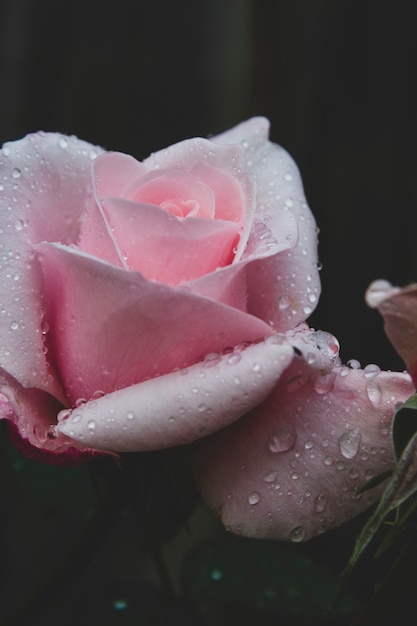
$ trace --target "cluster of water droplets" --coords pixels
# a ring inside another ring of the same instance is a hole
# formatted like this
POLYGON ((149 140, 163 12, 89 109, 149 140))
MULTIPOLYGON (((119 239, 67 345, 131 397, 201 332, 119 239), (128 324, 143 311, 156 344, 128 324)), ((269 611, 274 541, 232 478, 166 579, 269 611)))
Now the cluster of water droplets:
MULTIPOLYGON (((98 155, 101 150, 74 138, 40 132, 4 146, 0 152, 0 270, 2 285, 0 305, 0 320, 2 331, 0 354, 0 365, 26 386, 38 386, 49 389, 53 378, 46 358, 45 326, 40 327, 44 313, 41 300, 42 290, 37 262, 30 243, 36 243, 37 229, 43 232, 38 235, 45 238, 44 228, 39 227, 45 220, 45 206, 53 204, 54 213, 61 208, 57 182, 58 177, 65 178, 67 171, 74 187, 74 171, 89 171, 89 162, 98 155)), ((62 222, 66 219, 63 213, 62 222)))
MULTIPOLYGON (((361 493, 361 489, 367 482, 391 463, 390 444, 391 417, 394 410, 394 396, 385 397, 383 383, 378 381, 382 371, 376 364, 368 364, 362 371, 359 361, 352 360, 344 367, 337 362, 329 383, 318 388, 315 380, 314 391, 320 396, 321 414, 327 436, 320 435, 324 426, 317 424, 316 430, 309 419, 308 406, 296 405, 284 424, 275 428, 266 443, 265 469, 262 478, 263 487, 256 488, 253 482, 247 496, 247 503, 253 512, 265 498, 264 508, 271 508, 266 515, 273 530, 275 517, 287 509, 291 511, 294 506, 304 508, 305 512, 299 517, 313 520, 310 524, 321 532, 333 526, 338 517, 337 509, 351 510, 356 500, 363 499, 365 507, 373 503, 373 496, 367 492, 361 493), (354 373, 364 379, 366 395, 359 400, 346 398, 345 406, 335 402, 330 393, 336 377, 345 378, 354 373), (362 431, 361 413, 367 411, 366 401, 379 412, 384 408, 383 415, 376 418, 377 434, 362 431), (339 485, 339 496, 331 496, 315 482, 315 477, 322 471, 329 474, 329 485, 334 481, 339 485)), ((310 534, 309 522, 296 525, 288 532, 290 541, 302 541, 310 534)), ((322 349, 327 350, 329 359, 336 358, 337 348, 330 335, 320 333, 317 337, 322 349)), ((289 381, 287 388, 288 393, 293 393, 307 382, 302 376, 289 381)), ((248 471, 247 466, 242 466, 241 471, 248 471)))

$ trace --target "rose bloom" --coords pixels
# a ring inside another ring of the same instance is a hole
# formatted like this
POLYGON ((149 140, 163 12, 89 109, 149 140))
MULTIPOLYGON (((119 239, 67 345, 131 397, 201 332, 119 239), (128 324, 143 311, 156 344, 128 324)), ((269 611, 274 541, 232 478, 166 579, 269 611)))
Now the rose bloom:
POLYGON ((316 225, 305 200, 297 167, 283 149, 268 141, 268 121, 256 117, 213 139, 191 138, 152 155, 142 163, 125 154, 106 152, 75 138, 41 132, 4 146, 0 158, 0 299, 0 417, 9 420, 14 441, 30 456, 57 463, 78 461, 96 454, 152 450, 193 443, 195 477, 204 498, 232 531, 245 535, 302 541, 341 523, 375 502, 381 491, 357 492, 367 481, 393 463, 390 429, 396 403, 410 397, 413 386, 407 374, 383 373, 374 365, 361 370, 340 365, 337 340, 328 333, 309 329, 305 322, 319 299, 316 225))

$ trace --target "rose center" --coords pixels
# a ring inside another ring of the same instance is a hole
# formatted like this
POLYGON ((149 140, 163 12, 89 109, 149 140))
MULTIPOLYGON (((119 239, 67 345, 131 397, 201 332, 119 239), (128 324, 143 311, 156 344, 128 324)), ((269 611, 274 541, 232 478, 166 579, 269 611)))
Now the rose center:
POLYGON ((199 202, 193 199, 183 200, 185 199, 174 197, 161 202, 159 206, 166 211, 178 217, 182 218, 187 217, 199 215, 198 214, 200 207, 199 202))

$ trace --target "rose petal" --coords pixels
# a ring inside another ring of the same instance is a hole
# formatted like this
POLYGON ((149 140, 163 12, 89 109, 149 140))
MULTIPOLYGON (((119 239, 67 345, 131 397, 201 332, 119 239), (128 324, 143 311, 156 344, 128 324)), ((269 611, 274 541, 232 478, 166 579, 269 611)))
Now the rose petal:
POLYGON ((240 258, 246 246, 253 221, 255 212, 255 186, 254 179, 248 175, 245 165, 245 151, 242 145, 219 145, 201 138, 196 138, 181 142, 155 153, 148 158, 143 163, 148 172, 180 167, 184 171, 192 172, 195 177, 203 182, 213 190, 216 201, 216 218, 232 220, 239 223, 241 227, 240 239, 236 253, 236 261, 240 258))
POLYGON ((367 291, 366 298, 368 305, 379 310, 385 321, 385 332, 395 348, 407 365, 407 369, 417 387, 417 284, 413 284, 401 289, 394 287, 386 281, 378 280, 371 284, 367 291))
POLYGON ((30 388, 25 388, 5 372, 0 370, 0 419, 6 419, 14 426, 23 443, 17 446, 24 447, 26 454, 30 446, 51 453, 55 456, 66 458, 73 463, 85 456, 91 457, 91 451, 87 450, 86 446, 77 443, 60 434, 52 436, 51 427, 56 424, 57 413, 64 408, 57 400, 50 395, 38 389, 30 388))
POLYGON ((312 335, 304 358, 296 357, 265 402, 237 423, 202 444, 196 459, 197 482, 209 506, 219 513, 224 524, 234 532, 248 536, 298 541, 306 540, 347 520, 374 503, 382 491, 378 488, 359 494, 358 490, 372 477, 390 468, 393 463, 393 452, 390 437, 390 429, 396 403, 409 397, 413 389, 410 379, 406 374, 382 373, 370 378, 362 371, 338 366, 324 371, 315 367, 323 364, 312 335), (314 365, 307 366, 308 353, 316 358, 314 365))
MULTIPOLYGON (((246 311, 248 307, 248 290, 246 277, 248 268, 251 264, 256 265, 256 270, 260 275, 264 267, 269 280, 270 256, 278 254, 294 246, 298 237, 297 223, 292 213, 288 211, 277 214, 274 218, 277 234, 274 244, 268 243, 268 238, 262 238, 265 231, 257 230, 258 238, 251 241, 250 254, 245 255, 245 260, 235 258, 232 264, 222 268, 216 272, 205 275, 188 282, 187 286, 196 293, 236 307, 246 311)), ((271 319, 264 319, 268 323, 275 325, 275 316, 271 319)), ((253 303, 251 298, 250 306, 252 309, 253 303)), ((249 270, 252 276, 253 270, 249 270)))
POLYGON ((261 320, 211 300, 197 296, 187 289, 179 287, 173 288, 145 279, 138 273, 121 270, 71 248, 54 244, 43 244, 36 247, 42 265, 45 281, 45 302, 51 333, 50 354, 58 369, 71 404, 80 398, 90 399, 96 391, 107 393, 200 361, 209 353, 216 352, 248 342, 258 341, 271 334, 271 329, 261 320))
POLYGON ((127 264, 111 230, 110 226, 102 209, 95 203, 93 203, 83 223, 80 236, 78 243, 78 249, 109 263, 117 267, 127 269, 127 264))
POLYGON ((41 331, 43 312, 41 297, 42 292, 40 268, 33 257, 32 244, 46 239, 74 244, 78 237, 81 218, 89 203, 92 191, 90 180, 91 159, 101 150, 78 139, 56 134, 39 133, 30 135, 19 141, 6 144, 0 154, 0 232, 2 251, 0 275, 0 286, 2 297, 2 322, 0 326, 0 367, 4 368, 25 386, 35 386, 49 391, 58 397, 63 396, 58 383, 49 367, 43 351, 44 339, 41 331))
POLYGON ((280 376, 292 359, 293 347, 281 337, 275 336, 261 343, 216 359, 197 364, 187 369, 170 373, 115 392, 82 405, 63 418, 56 430, 86 445, 101 449, 123 452, 159 449, 191 442, 198 438, 208 435, 230 424, 264 400, 271 391, 280 376))
POLYGON ((292 249, 273 256, 261 263, 250 264, 247 271, 248 291, 248 310, 253 314, 271 323, 277 331, 282 332, 294 327, 309 316, 316 306, 320 293, 320 284, 317 265, 317 230, 315 221, 306 203, 301 179, 297 167, 287 152, 279 146, 268 141, 269 122, 264 118, 253 118, 212 139, 214 143, 229 144, 241 143, 245 146, 246 170, 256 178, 256 214, 254 218, 254 225, 249 241, 257 236, 257 231, 262 232, 269 230, 271 240, 279 238, 279 233, 275 227, 275 216, 288 210, 294 214, 298 228, 298 240, 292 249))
POLYGON ((218 268, 231 263, 234 255, 233 249, 238 239, 237 225, 233 222, 218 219, 212 220, 191 217, 181 220, 171 214, 156 206, 117 199, 107 198, 103 202, 103 210, 122 255, 130 269, 138 270, 148 279, 156 280, 168 285, 173 285, 185 282, 213 271, 218 268))
POLYGON ((93 163, 93 182, 96 199, 98 204, 101 197, 127 197, 128 191, 136 181, 143 177, 146 172, 146 168, 132 156, 123 153, 113 152, 107 152, 100 155, 93 163))

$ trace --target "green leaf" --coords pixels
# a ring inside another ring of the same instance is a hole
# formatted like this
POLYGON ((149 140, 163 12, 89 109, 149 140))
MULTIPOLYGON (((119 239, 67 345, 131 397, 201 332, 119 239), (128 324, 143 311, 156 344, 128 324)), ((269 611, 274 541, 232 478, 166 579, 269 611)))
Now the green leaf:
POLYGON ((352 569, 363 552, 375 535, 388 513, 396 508, 417 491, 417 433, 415 433, 405 448, 397 464, 392 477, 387 486, 374 512, 368 520, 361 532, 354 548, 353 553, 343 574, 342 579, 349 575, 352 569))
POLYGON ((417 430, 417 394, 414 394, 405 402, 397 412, 394 418, 393 427, 393 439, 396 458, 398 460, 406 446, 417 430))

